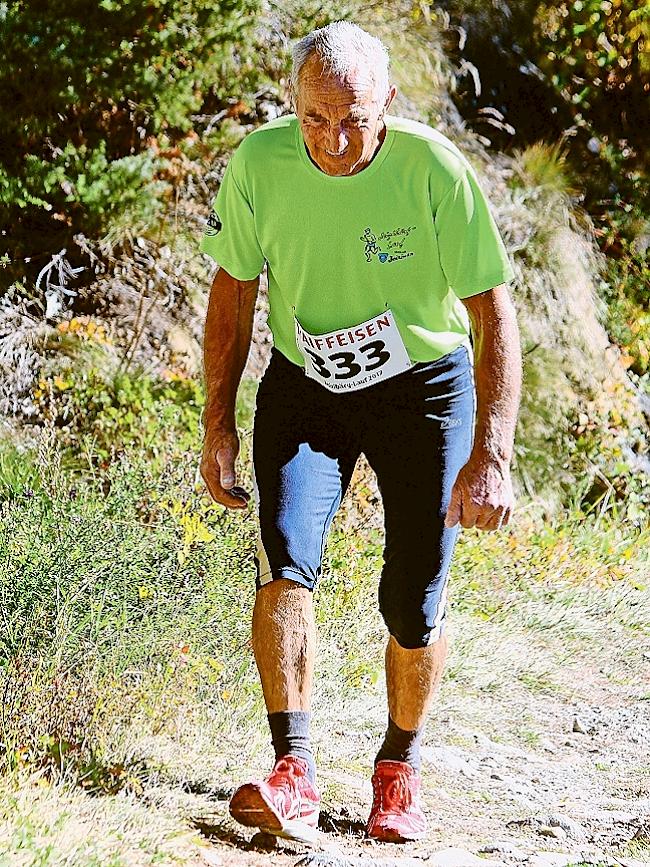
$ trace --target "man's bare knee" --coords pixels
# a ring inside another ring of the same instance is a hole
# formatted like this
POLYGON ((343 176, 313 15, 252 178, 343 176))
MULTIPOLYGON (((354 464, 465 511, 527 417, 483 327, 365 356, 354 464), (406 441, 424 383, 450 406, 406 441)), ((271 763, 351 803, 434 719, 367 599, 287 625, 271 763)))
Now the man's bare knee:
POLYGON ((313 627, 313 592, 298 582, 281 577, 265 584, 257 591, 253 615, 253 622, 254 632, 259 628, 266 629, 271 628, 285 634, 296 633, 301 633, 313 627))
POLYGON ((256 591, 258 596, 263 596, 269 599, 276 599, 286 595, 307 598, 311 597, 312 591, 298 581, 288 578, 282 577, 278 577, 264 584, 256 591))

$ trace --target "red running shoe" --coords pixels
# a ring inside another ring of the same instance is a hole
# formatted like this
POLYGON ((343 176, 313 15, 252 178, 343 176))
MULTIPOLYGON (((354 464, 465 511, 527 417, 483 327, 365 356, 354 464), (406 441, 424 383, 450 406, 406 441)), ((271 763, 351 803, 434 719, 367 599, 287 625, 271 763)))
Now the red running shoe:
POLYGON ((377 763, 372 777, 373 795, 373 803, 366 831, 368 837, 381 841, 399 843, 420 839, 427 831, 427 822, 419 802, 421 779, 419 773, 408 763, 383 759, 377 763))
POLYGON ((308 843, 314 842, 318 837, 317 829, 319 813, 320 794, 307 776, 307 763, 302 759, 289 754, 277 760, 271 773, 262 781, 255 781, 245 784, 236 790, 230 801, 229 808, 231 816, 245 826, 254 827, 271 834, 308 843))

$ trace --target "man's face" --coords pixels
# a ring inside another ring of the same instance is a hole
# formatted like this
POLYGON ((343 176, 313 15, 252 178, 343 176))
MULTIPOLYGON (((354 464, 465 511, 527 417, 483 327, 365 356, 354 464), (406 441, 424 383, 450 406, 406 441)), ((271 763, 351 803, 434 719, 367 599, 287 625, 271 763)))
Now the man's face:
POLYGON ((369 69, 359 68, 346 80, 323 74, 322 65, 316 55, 312 55, 301 68, 299 92, 294 94, 295 111, 301 125, 302 134, 312 160, 322 171, 330 175, 341 176, 353 174, 368 166, 385 133, 385 127, 381 117, 392 101, 397 89, 392 85, 388 96, 375 93, 372 74, 369 69))

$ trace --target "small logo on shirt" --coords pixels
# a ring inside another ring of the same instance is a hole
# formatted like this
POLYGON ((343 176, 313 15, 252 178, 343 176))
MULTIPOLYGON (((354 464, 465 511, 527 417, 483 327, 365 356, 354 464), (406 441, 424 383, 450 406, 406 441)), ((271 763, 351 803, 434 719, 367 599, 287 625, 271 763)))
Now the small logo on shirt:
POLYGON ((459 427, 462 423, 462 419, 459 417, 453 418, 452 416, 447 418, 443 418, 441 424, 441 429, 447 429, 459 427))
POLYGON ((215 236, 221 231, 222 227, 222 223, 219 218, 216 212, 212 211, 209 216, 206 224, 205 231, 206 236, 215 236))
POLYGON ((398 227, 390 231, 384 231, 377 237, 372 231, 370 227, 366 228, 360 239, 365 245, 364 253, 368 264, 376 256, 380 263, 392 262, 413 256, 413 252, 404 249, 405 240, 416 227, 411 225, 406 227, 398 227))

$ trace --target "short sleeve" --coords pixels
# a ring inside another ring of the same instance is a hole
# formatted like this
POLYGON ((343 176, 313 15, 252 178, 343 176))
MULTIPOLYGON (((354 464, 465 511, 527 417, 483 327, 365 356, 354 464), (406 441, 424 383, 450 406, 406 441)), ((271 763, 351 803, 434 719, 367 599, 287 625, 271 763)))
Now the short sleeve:
POLYGON ((199 249, 210 256, 233 277, 240 280, 251 280, 258 276, 264 268, 265 258, 260 248, 256 233, 253 209, 236 176, 240 161, 239 148, 232 156, 227 166, 207 221, 199 249))
POLYGON ((487 200, 472 170, 467 169, 446 194, 436 209, 434 223, 438 241, 440 264, 450 287, 459 298, 467 298, 514 279, 514 272, 506 249, 489 207, 487 200))

